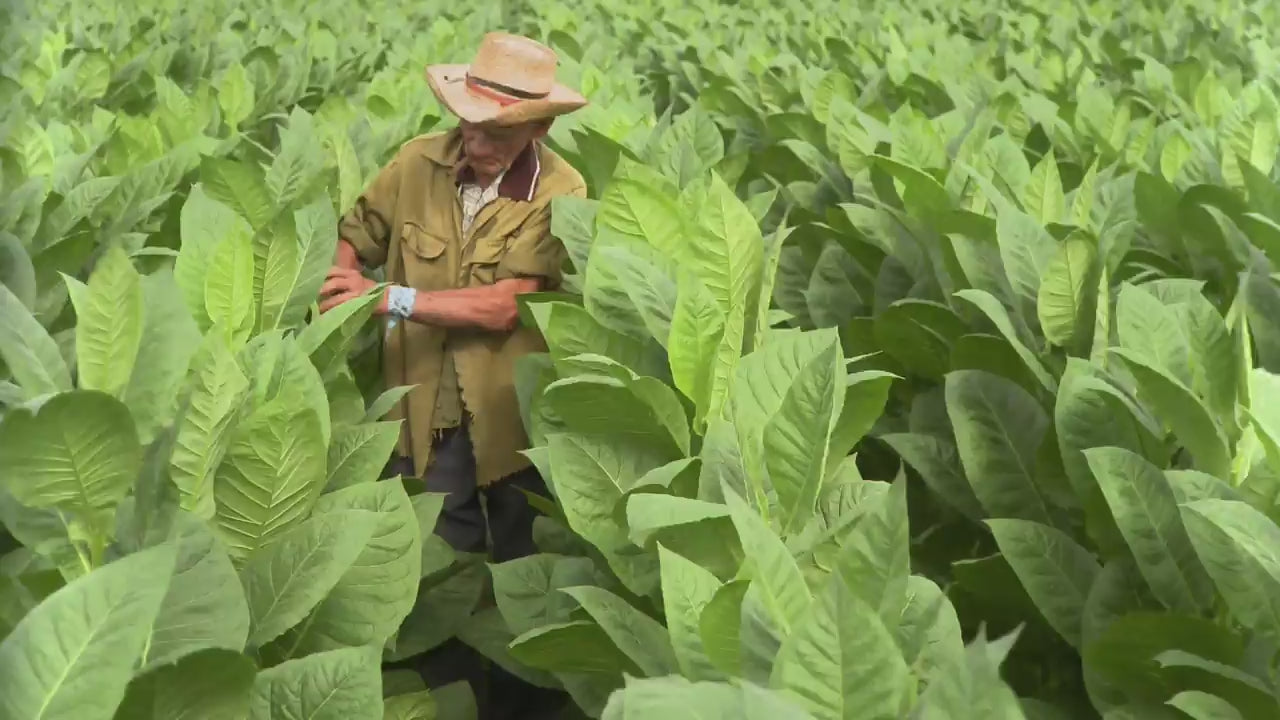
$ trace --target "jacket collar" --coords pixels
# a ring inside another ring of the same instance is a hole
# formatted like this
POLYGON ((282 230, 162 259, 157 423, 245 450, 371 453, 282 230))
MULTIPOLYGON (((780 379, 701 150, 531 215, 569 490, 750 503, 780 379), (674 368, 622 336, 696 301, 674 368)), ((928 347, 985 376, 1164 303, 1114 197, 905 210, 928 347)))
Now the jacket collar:
MULTIPOLYGON (((542 170, 536 140, 521 152, 505 172, 498 184, 498 196, 519 201, 532 201, 542 170)), ((466 161, 460 131, 455 128, 440 138, 439 144, 431 143, 424 154, 431 160, 452 169, 456 185, 474 181, 474 170, 466 161)))

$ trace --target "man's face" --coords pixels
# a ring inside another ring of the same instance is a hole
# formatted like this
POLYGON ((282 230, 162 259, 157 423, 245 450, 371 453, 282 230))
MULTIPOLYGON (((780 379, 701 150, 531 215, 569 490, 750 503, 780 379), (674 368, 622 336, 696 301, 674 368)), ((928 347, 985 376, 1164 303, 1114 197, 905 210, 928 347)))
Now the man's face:
POLYGON ((527 123, 505 127, 477 125, 466 121, 459 121, 467 161, 478 175, 491 178, 508 168, 524 148, 532 141, 545 135, 548 128, 544 123, 527 123))

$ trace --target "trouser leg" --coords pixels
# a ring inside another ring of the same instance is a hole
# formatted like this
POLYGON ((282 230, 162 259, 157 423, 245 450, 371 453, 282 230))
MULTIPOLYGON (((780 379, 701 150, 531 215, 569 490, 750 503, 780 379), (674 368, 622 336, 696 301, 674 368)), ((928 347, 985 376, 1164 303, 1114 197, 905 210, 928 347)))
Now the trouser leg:
MULTIPOLYGON (((522 490, 549 497, 549 493, 535 468, 529 468, 502 479, 484 490, 492 548, 493 562, 499 563, 535 554, 537 549, 533 541, 532 528, 537 512, 529 503, 522 490)), ((554 718, 569 701, 568 695, 561 691, 534 686, 509 673, 496 664, 492 664, 489 672, 491 720, 540 720, 554 718)))
MULTIPOLYGON (((423 491, 445 494, 441 512, 433 531, 455 550, 468 553, 484 553, 487 547, 486 522, 476 482, 475 464, 470 441, 464 428, 443 431, 433 444, 433 460, 423 476, 423 491)), ((440 645, 413 659, 413 664, 430 690, 461 680, 467 681, 474 693, 481 719, 487 716, 488 684, 483 655, 456 638, 451 638, 440 645)), ((401 474, 413 477, 412 463, 408 462, 408 471, 401 474)))
POLYGON ((455 428, 444 431, 434 444, 434 457, 423 478, 425 491, 446 494, 442 509, 434 531, 456 551, 471 553, 484 553, 487 548, 486 520, 476 482, 476 467, 470 440, 465 428, 455 428))

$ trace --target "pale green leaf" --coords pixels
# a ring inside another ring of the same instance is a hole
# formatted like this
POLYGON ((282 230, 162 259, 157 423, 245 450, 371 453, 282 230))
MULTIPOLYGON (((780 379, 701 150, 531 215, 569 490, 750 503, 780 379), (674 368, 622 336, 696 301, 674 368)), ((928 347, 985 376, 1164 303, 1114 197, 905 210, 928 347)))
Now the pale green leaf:
POLYGON ((0 716, 26 720, 111 720, 125 693, 169 584, 174 564, 174 547, 167 544, 114 561, 58 589, 28 614, 0 644, 0 676, 5 690, 0 695, 0 716))
POLYGON ((0 424, 0 481, 17 500, 33 508, 55 508, 86 514, 112 507, 128 493, 141 466, 142 452, 134 425, 126 407, 116 399, 99 391, 76 390, 54 395, 34 413, 25 410, 9 413, 0 424))
POLYGON ((249 642, 253 647, 261 647, 304 620, 329 593, 361 554, 377 527, 379 518, 375 512, 352 509, 320 514, 282 533, 250 555, 241 572, 251 619, 249 642))
POLYGON ((1041 280, 1037 303, 1037 311, 1042 331, 1049 342, 1061 346, 1068 346, 1088 327, 1087 306, 1090 274, 1095 260, 1094 244, 1086 237, 1074 233, 1063 241, 1041 280))
POLYGON ((337 649, 292 660, 260 672, 255 678, 248 720, 276 720, 280 718, 305 718, 309 720, 383 720, 383 706, 378 648, 368 646, 337 649))
POLYGON ((1060 530, 1031 521, 1012 519, 990 519, 985 522, 990 527, 1001 552, 1048 623, 1071 645, 1078 648, 1082 645, 1081 623, 1087 597, 1101 568, 1092 555, 1060 530))

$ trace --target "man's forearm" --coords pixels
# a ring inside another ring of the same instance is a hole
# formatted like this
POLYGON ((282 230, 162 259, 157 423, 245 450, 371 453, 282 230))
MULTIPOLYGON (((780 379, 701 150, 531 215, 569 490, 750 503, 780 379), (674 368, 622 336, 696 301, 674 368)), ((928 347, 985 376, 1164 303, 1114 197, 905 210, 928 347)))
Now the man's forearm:
POLYGON ((362 269, 362 263, 355 248, 351 243, 341 237, 338 241, 335 258, 335 265, 342 267, 358 270, 362 269))
POLYGON ((410 320, 414 322, 442 327, 472 327, 495 331, 508 331, 514 328, 518 321, 517 294, 538 291, 538 280, 520 278, 503 280, 491 285, 429 292, 417 291, 410 320))

